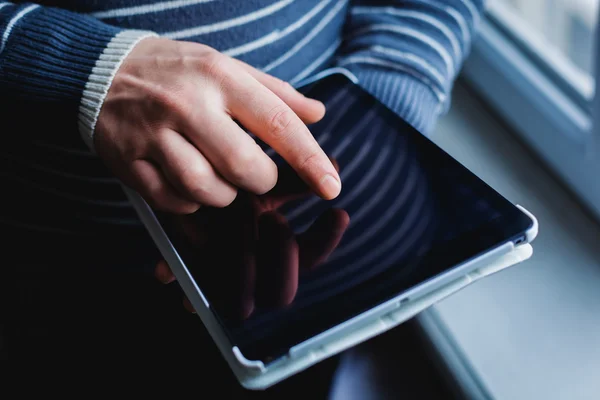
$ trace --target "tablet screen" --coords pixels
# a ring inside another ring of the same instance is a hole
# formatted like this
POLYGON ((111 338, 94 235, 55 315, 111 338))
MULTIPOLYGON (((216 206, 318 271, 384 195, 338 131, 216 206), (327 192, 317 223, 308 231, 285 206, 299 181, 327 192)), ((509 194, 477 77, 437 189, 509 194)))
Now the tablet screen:
POLYGON ((434 279, 458 264, 522 235, 533 223, 528 217, 447 154, 364 91, 341 75, 334 75, 302 89, 309 96, 323 101, 327 108, 325 119, 308 127, 339 170, 343 188, 339 198, 325 202, 309 192, 292 169, 267 147, 263 147, 279 166, 279 184, 263 197, 240 192, 233 204, 223 209, 203 207, 192 216, 178 217, 157 214, 162 225, 235 346, 249 359, 267 362, 285 353, 293 346, 382 303, 426 281, 434 279))

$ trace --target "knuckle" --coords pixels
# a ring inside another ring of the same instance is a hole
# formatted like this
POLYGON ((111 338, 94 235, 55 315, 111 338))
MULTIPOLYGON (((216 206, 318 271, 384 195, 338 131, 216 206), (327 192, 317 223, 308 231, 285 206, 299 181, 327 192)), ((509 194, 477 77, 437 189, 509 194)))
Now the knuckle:
POLYGON ((320 154, 318 151, 314 150, 301 158, 299 164, 299 168, 302 170, 310 170, 311 168, 311 164, 313 164, 319 158, 320 154))
POLYGON ((232 155, 232 156, 228 158, 226 168, 234 180, 239 181, 245 180, 256 168, 260 160, 259 153, 253 148, 245 146, 239 146, 232 155))
POLYGON ((281 139, 285 139, 286 136, 290 134, 290 128, 293 124, 295 120, 295 115, 293 111, 288 107, 283 104, 276 107, 268 114, 267 127, 270 136, 281 139))
POLYGON ((218 81, 223 78, 228 70, 226 66, 228 59, 220 53, 215 51, 211 51, 202 56, 202 60, 198 66, 201 73, 217 78, 218 81))
POLYGON ((222 208, 228 206, 235 200, 237 193, 235 190, 221 190, 215 186, 220 184, 216 175, 212 169, 201 167, 187 169, 181 176, 182 183, 185 189, 192 199, 204 205, 222 208))
POLYGON ((180 178, 183 185, 192 196, 195 199, 199 200, 204 198, 207 194, 209 190, 208 185, 211 177, 211 173, 205 168, 191 167, 184 170, 181 174, 180 178))
POLYGON ((289 82, 282 80, 278 78, 274 78, 274 84, 276 89, 282 92, 287 92, 296 91, 293 87, 289 82))

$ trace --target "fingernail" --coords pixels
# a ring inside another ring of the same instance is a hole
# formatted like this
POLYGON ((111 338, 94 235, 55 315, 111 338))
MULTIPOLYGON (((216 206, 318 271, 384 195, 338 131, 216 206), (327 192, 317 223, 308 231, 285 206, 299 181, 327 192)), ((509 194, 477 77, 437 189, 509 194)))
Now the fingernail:
POLYGON ((324 176, 321 182, 320 186, 323 193, 327 199, 333 199, 338 196, 341 190, 341 184, 338 179, 333 176, 328 174, 329 175, 324 176))

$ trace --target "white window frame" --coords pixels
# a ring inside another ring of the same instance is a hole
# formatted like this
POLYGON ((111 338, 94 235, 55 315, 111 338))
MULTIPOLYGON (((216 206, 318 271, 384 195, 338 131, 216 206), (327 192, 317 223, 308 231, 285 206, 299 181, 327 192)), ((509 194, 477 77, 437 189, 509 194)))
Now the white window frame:
MULTIPOLYGON (((573 68, 562 55, 553 53, 554 49, 525 24, 510 23, 511 19, 517 17, 510 8, 499 1, 490 0, 488 6, 488 17, 482 21, 478 37, 473 44, 471 54, 463 69, 463 77, 486 103, 491 106, 579 198, 584 205, 600 221, 600 100, 598 95, 593 101, 593 80, 573 68)), ((596 62, 596 76, 600 77, 600 62, 596 62)), ((600 79, 596 79, 596 92, 600 94, 600 79)), ((600 50, 596 50, 596 61, 600 54, 600 50)))

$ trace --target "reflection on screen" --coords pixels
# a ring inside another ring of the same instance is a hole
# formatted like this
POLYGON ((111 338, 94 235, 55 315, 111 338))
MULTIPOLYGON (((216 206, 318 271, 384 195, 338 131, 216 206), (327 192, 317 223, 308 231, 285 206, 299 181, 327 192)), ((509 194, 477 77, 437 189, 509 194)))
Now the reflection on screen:
POLYGON ((494 228, 502 224, 501 215, 512 206, 425 139, 354 85, 335 79, 309 89, 311 96, 323 100, 328 110, 325 119, 309 127, 316 139, 338 167, 343 186, 342 194, 332 202, 324 201, 312 194, 289 167, 270 149, 264 146, 266 152, 276 160, 280 169, 279 183, 274 190, 262 197, 241 192, 232 205, 224 209, 202 208, 191 217, 160 217, 162 223, 232 340, 248 358, 267 360, 310 337, 392 297, 492 245, 506 233, 494 228), (468 248, 454 249, 456 241, 468 234, 475 235, 468 248))

